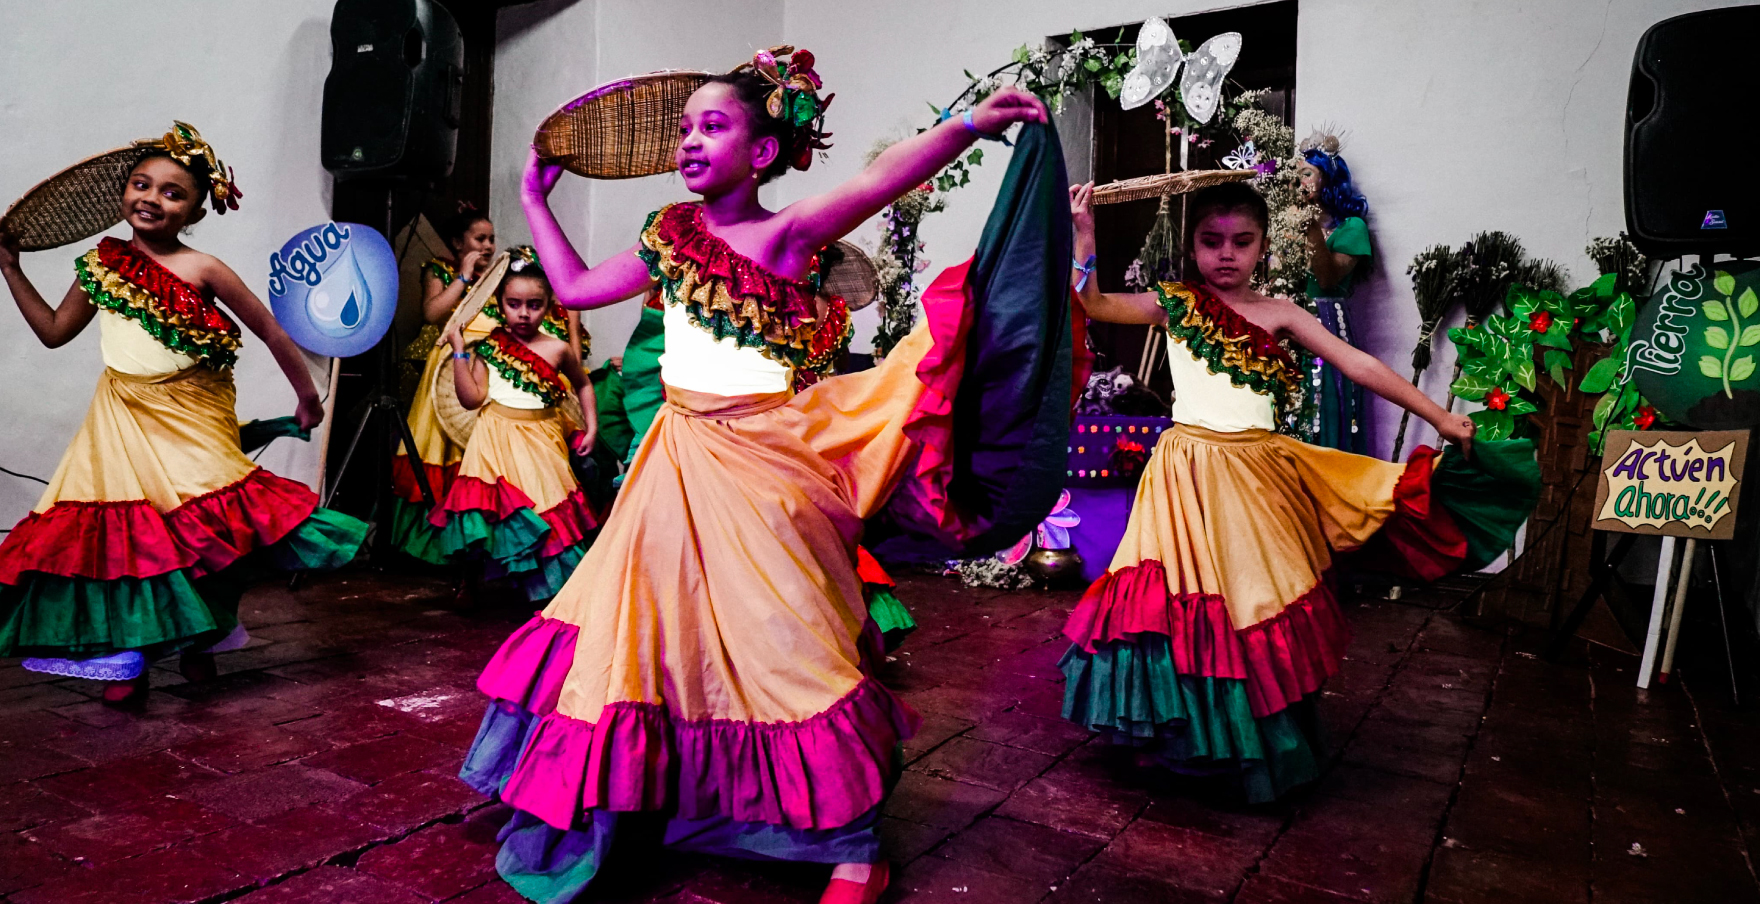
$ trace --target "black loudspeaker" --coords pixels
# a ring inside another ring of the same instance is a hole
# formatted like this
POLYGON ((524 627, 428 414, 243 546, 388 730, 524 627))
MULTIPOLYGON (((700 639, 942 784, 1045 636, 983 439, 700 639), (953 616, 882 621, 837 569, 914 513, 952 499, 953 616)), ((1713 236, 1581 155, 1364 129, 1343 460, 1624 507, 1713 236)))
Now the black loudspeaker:
POLYGON ((1653 25, 1638 42, 1629 89, 1625 139, 1624 180, 1627 231, 1632 241, 1652 256, 1671 257, 1686 253, 1751 253, 1760 248, 1760 181, 1748 169, 1756 153, 1755 135, 1760 135, 1760 65, 1755 64, 1755 48, 1760 45, 1760 5, 1697 12, 1672 18, 1653 25))
POLYGON ((451 13, 430 0, 337 0, 331 24, 333 63, 324 85, 320 146, 323 166, 341 179, 370 177, 394 179, 429 185, 449 175, 455 158, 464 80, 463 38, 451 13))

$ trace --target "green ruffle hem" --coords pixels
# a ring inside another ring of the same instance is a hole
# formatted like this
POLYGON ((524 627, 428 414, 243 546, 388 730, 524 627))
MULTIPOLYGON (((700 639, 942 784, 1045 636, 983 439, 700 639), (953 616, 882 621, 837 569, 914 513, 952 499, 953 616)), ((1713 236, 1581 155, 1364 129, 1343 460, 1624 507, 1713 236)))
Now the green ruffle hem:
POLYGON ((1265 718, 1253 717, 1244 680, 1177 674, 1168 638, 1144 633, 1136 643, 1110 642, 1091 655, 1074 645, 1059 664, 1066 677, 1063 716, 1118 743, 1139 747, 1177 772, 1236 773, 1248 803, 1265 803, 1319 777, 1322 755, 1317 720, 1313 717, 1311 698, 1265 718))
POLYGON ((591 536, 549 557, 541 554, 552 527, 530 508, 520 508, 501 521, 492 520, 487 511, 475 510, 448 513, 446 525, 437 532, 435 546, 445 561, 477 556, 484 560, 484 579, 511 578, 531 601, 545 600, 556 594, 582 559, 592 540, 591 536))
POLYGON ((244 591, 256 577, 269 570, 325 570, 341 567, 353 559, 364 539, 368 525, 354 518, 319 508, 277 542, 246 555, 221 571, 195 578, 189 568, 147 578, 100 580, 32 573, 26 583, 0 588, 0 655, 86 658, 139 649, 152 656, 219 641, 237 625, 237 606, 244 591))

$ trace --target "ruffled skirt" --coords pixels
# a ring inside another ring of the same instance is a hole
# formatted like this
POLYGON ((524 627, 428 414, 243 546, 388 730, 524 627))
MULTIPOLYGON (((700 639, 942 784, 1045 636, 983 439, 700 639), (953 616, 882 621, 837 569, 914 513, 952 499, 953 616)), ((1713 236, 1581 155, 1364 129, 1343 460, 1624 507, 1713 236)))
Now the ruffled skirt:
POLYGON ((557 408, 517 409, 490 402, 483 408, 448 492, 427 520, 433 534, 432 548, 445 560, 472 557, 482 558, 487 579, 513 577, 531 601, 545 600, 555 595, 581 560, 601 523, 570 467, 566 420, 557 408))
POLYGON ((1529 441, 1477 444, 1474 463, 1420 448, 1405 466, 1314 446, 1261 430, 1227 434, 1178 424, 1165 432, 1145 470, 1123 540, 1106 575, 1091 586, 1065 625, 1072 646, 1064 658, 1065 717, 1120 742, 1137 745, 1178 769, 1238 771, 1249 801, 1267 801, 1319 775, 1318 742, 1306 704, 1338 668, 1349 634, 1332 586, 1333 554, 1355 550, 1374 555, 1378 566, 1430 581, 1472 560, 1477 565, 1506 548, 1537 497, 1538 478, 1529 441))
POLYGON ((417 474, 418 467, 425 475, 435 503, 446 499, 464 453, 464 447, 453 441, 443 428, 434 405, 433 388, 437 372, 450 364, 450 346, 440 345, 429 350, 412 399, 407 422, 418 453, 412 460, 403 444, 398 445, 392 465, 393 492, 391 516, 392 544, 398 549, 420 560, 434 564, 445 564, 448 556, 439 543, 438 530, 428 521, 433 510, 423 496, 417 474))
MULTIPOLYGON (((365 523, 318 507, 316 494, 304 485, 261 469, 240 452, 232 374, 197 366, 172 374, 146 377, 105 370, 90 408, 37 507, 0 544, 0 655, 86 659, 137 650, 151 656, 177 649, 213 644, 237 628, 236 607, 250 562, 292 569, 335 568, 354 558, 366 531, 365 523)), ((73 663, 33 663, 62 674, 87 674, 73 663)), ((93 677, 126 678, 132 675, 96 668, 93 677)))

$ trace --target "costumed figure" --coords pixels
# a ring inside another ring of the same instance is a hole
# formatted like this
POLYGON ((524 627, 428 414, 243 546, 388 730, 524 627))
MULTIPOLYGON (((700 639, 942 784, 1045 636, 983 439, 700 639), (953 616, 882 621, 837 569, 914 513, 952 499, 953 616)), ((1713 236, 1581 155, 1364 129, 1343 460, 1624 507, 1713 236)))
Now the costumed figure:
POLYGON ((96 318, 105 368, 87 415, 36 507, 0 544, 0 656, 25 656, 26 669, 109 681, 105 702, 122 703, 144 699, 152 659, 181 650, 181 670, 191 681, 214 676, 213 652, 241 647, 248 638, 237 618, 238 601, 254 564, 304 570, 339 567, 354 557, 367 529, 365 523, 321 508, 312 489, 259 468, 241 452, 232 368, 241 344, 237 320, 264 341, 298 395, 297 426, 306 431, 323 420, 323 408, 300 351, 236 273, 219 260, 182 244, 178 232, 203 218, 207 201, 219 214, 236 207, 239 193, 232 176, 194 129, 180 122, 162 140, 134 145, 146 154, 128 173, 120 194, 122 219, 134 230, 131 241, 108 238, 76 260, 74 283, 57 307, 49 306, 19 267, 17 239, 0 235, 0 271, 34 335, 52 349, 73 339, 96 318))
POLYGON ((594 392, 574 345, 546 333, 542 326, 553 306, 550 286, 539 264, 529 256, 515 256, 497 296, 504 324, 467 347, 462 323, 445 335, 454 363, 452 374, 461 406, 480 411, 450 489, 428 520, 435 531, 439 551, 450 559, 480 558, 487 579, 513 577, 531 601, 551 598, 581 560, 600 522, 571 468, 570 453, 586 457, 596 443, 597 419, 594 392), (578 430, 562 407, 571 393, 579 398, 583 422, 578 430))
MULTIPOLYGON (((1326 328, 1348 344, 1356 344, 1347 303, 1357 279, 1368 271, 1372 253, 1370 235, 1365 219, 1368 203, 1354 185, 1346 161, 1339 154, 1339 138, 1318 133, 1303 142, 1299 149, 1303 161, 1298 167, 1299 191, 1303 201, 1314 206, 1314 215, 1307 223, 1310 270, 1305 291, 1326 328)), ((1359 454, 1367 454, 1369 435, 1362 387, 1323 357, 1314 363, 1309 386, 1317 388, 1318 431, 1314 438, 1316 444, 1359 454)))
MULTIPOLYGON (((1330 579, 1336 554, 1354 550, 1377 566, 1426 581, 1460 568, 1481 568, 1506 548, 1538 497, 1539 479, 1530 440, 1473 443, 1472 421, 1446 412, 1375 358, 1346 344, 1299 306, 1252 291, 1248 279, 1265 252, 1266 204, 1250 186, 1232 182, 1193 194, 1186 271, 1202 281, 1163 284, 1151 293, 1111 294, 1088 287, 1081 300, 1094 319, 1166 327, 1175 398, 1171 419, 1145 466, 1127 526, 1108 573, 1091 585, 1067 622, 1065 717, 1181 771, 1237 773, 1248 801, 1267 801, 1317 776, 1321 757, 1310 703, 1341 660, 1349 634, 1330 579), (1442 454, 1421 447, 1405 465, 1306 444, 1276 431, 1281 415, 1300 406, 1305 376, 1283 343, 1290 340, 1329 360, 1351 379, 1433 424, 1443 438, 1458 443, 1442 454)), ((1073 192, 1077 260, 1094 251, 1089 185, 1073 192)))
MULTIPOLYGON (((440 328, 459 306, 469 288, 484 274, 495 254, 496 237, 492 221, 475 207, 462 204, 457 215, 441 223, 437 230, 455 256, 451 259, 432 258, 422 265, 424 327, 403 354, 425 360, 410 405, 408 422, 418 458, 435 502, 445 498, 456 474, 464 447, 444 430, 433 392, 440 373, 451 369, 450 349, 440 337, 440 328)), ((400 443, 393 458, 392 545, 416 558, 436 565, 448 561, 429 520, 433 512, 424 498, 414 462, 400 443)), ((576 346, 583 363, 590 352, 590 337, 575 319, 553 305, 542 323, 543 333, 576 346)), ((492 297, 464 329, 467 341, 480 339, 505 322, 499 302, 492 297)), ((535 252, 527 246, 512 248, 513 257, 536 262, 535 252)))
MULTIPOLYGON (((436 565, 447 561, 428 519, 434 505, 447 496, 464 450, 446 431, 435 405, 434 388, 440 371, 451 367, 450 349, 442 339, 440 327, 449 319, 474 281, 482 275, 495 254, 496 238, 494 225, 487 215, 472 205, 461 204, 457 213, 438 224, 437 231, 452 253, 452 258, 431 257, 421 267, 423 327, 405 349, 403 357, 424 362, 409 406, 408 425, 416 446, 414 460, 405 446, 399 442, 392 463, 393 496, 390 522, 393 546, 416 558, 436 565), (417 472, 417 464, 425 475, 431 500, 425 499, 417 472)), ((470 323, 471 339, 481 338, 499 324, 485 314, 470 323)))
POLYGON ((620 826, 649 824, 667 847, 741 857, 836 864, 822 901, 873 904, 888 881, 879 846, 880 806, 897 770, 897 743, 913 734, 919 718, 870 674, 881 644, 863 597, 856 548, 864 518, 879 512, 955 543, 994 549, 1011 542, 1051 510, 1068 430, 1068 205, 1060 149, 1040 101, 1004 88, 965 115, 891 147, 851 182, 773 213, 758 205, 759 184, 809 163, 826 135, 811 54, 778 48, 691 93, 678 125, 677 168, 700 202, 673 204, 649 216, 636 246, 589 270, 568 242, 545 201, 563 168, 534 154, 525 180, 523 203, 558 297, 570 308, 595 308, 661 288, 665 350, 658 362, 667 397, 639 445, 605 527, 557 598, 504 644, 478 681, 493 700, 460 775, 515 808, 496 866, 516 891, 536 901, 573 900, 596 876, 620 826), (820 251, 947 164, 979 138, 999 133, 1024 121, 1001 195, 974 260, 945 272, 925 294, 926 321, 875 369, 825 378, 798 394, 792 385, 821 327, 816 302, 820 251))

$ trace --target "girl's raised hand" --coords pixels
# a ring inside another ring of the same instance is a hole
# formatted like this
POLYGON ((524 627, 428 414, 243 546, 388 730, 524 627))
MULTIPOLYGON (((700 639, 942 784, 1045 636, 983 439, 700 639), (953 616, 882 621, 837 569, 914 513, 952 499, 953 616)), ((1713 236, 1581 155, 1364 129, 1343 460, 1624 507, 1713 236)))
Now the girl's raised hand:
POLYGON ((998 90, 976 106, 972 112, 972 124, 980 132, 991 135, 999 135, 1015 122, 1033 122, 1044 123, 1049 121, 1049 113, 1043 101, 1031 93, 1016 87, 1005 87, 998 90))
POLYGON ((1470 455, 1471 447, 1476 430, 1476 424, 1467 415, 1456 415, 1451 413, 1434 425, 1442 439, 1453 442, 1462 447, 1463 451, 1470 455))
POLYGON ((19 261, 19 243, 17 238, 8 233, 0 231, 0 269, 8 269, 16 267, 19 261))
POLYGON ((1094 230, 1093 206, 1094 183, 1089 183, 1070 186, 1070 207, 1075 230, 1079 233, 1088 233, 1094 230))
POLYGON ((482 251, 471 251, 464 256, 460 263, 460 273, 469 281, 473 281, 480 277, 486 261, 486 257, 482 251))
POLYGON ((533 146, 527 162, 522 181, 522 191, 527 195, 539 198, 546 198, 554 188, 564 171, 562 164, 542 158, 533 146))

